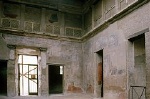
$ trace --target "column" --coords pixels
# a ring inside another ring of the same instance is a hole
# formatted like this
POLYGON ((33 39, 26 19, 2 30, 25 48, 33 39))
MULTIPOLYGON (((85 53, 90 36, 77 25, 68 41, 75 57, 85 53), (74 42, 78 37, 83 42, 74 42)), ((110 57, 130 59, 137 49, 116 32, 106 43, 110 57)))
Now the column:
POLYGON ((2 27, 1 21, 2 15, 2 11, 3 13, 2 8, 2 1, 0 1, 0 27, 2 27))
POLYGON ((7 66, 7 95, 10 97, 12 97, 16 96, 16 90, 15 75, 16 75, 15 72, 15 52, 16 46, 14 45, 7 45, 10 50, 8 63, 7 66))
POLYGON ((92 9, 92 30, 95 26, 94 23, 95 23, 94 19, 95 13, 95 8, 93 4, 92 9))
POLYGON ((41 84, 40 83, 41 88, 40 86, 41 94, 40 92, 41 96, 48 96, 48 92, 49 94, 48 89, 49 91, 48 82, 48 67, 46 63, 48 62, 46 62, 47 58, 46 60, 46 54, 47 48, 40 48, 41 55, 41 59, 40 66, 39 66, 41 71, 39 72, 41 73, 40 76, 42 78, 39 79, 41 84))
POLYGON ((21 10, 20 15, 21 13, 20 23, 20 27, 19 27, 21 31, 22 29, 24 32, 25 27, 24 25, 25 17, 25 5, 23 4, 21 4, 21 10))
POLYGON ((85 33, 84 34, 85 30, 84 31, 85 26, 84 15, 83 13, 82 16, 82 35, 81 35, 82 37, 85 33))
POLYGON ((42 9, 41 22, 41 33, 44 33, 45 31, 45 26, 46 28, 45 20, 46 10, 47 9, 43 8, 42 9))
POLYGON ((101 1, 102 5, 102 23, 105 19, 105 13, 104 6, 105 8, 104 4, 104 0, 101 1))

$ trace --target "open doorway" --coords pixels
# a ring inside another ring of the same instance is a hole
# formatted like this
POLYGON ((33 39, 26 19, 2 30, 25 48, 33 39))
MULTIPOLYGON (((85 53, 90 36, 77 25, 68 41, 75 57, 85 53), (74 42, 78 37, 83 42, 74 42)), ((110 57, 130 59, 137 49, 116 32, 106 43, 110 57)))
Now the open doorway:
POLYGON ((20 97, 21 96, 34 95, 38 95, 38 67, 37 56, 23 55, 19 55, 18 64, 19 80, 19 84, 18 82, 19 86, 18 88, 19 92, 20 97))
POLYGON ((63 66, 53 65, 49 65, 49 94, 54 94, 63 93, 63 66))
POLYGON ((139 35, 136 37, 134 37, 130 39, 129 38, 131 46, 129 51, 130 51, 131 54, 129 54, 130 57, 129 58, 132 63, 132 65, 130 62, 130 65, 129 70, 130 68, 129 75, 130 73, 129 78, 130 90, 131 90, 129 94, 130 96, 128 97, 135 99, 139 98, 140 96, 140 99, 145 99, 146 96, 145 95, 146 89, 145 91, 146 85, 146 61, 145 46, 145 35, 143 34, 139 35))
POLYGON ((97 94, 99 98, 100 97, 103 97, 103 93, 104 95, 103 90, 103 50, 101 50, 97 52, 98 59, 97 62, 97 81, 99 89, 97 94))
POLYGON ((146 62, 145 49, 145 40, 144 36, 138 39, 133 42, 134 46, 134 72, 135 76, 134 74, 135 77, 134 78, 135 84, 133 85, 142 86, 146 86, 146 65, 145 60, 146 62))
POLYGON ((0 95, 7 95, 7 61, 1 60, 0 61, 0 95))

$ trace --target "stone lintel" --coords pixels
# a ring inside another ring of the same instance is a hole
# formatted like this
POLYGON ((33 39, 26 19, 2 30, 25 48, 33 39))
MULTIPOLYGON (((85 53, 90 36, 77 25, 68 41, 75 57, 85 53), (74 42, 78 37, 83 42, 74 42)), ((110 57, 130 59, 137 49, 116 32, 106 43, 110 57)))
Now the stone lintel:
POLYGON ((143 30, 133 34, 134 35, 131 35, 127 38, 132 41, 133 41, 137 38, 141 38, 139 37, 144 36, 144 33, 149 32, 149 28, 147 28, 143 30))

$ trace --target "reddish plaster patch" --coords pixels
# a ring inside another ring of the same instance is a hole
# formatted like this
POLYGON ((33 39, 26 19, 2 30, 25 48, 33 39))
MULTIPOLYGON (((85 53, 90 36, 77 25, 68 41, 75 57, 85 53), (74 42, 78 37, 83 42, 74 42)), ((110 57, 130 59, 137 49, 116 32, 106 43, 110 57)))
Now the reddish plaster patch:
POLYGON ((125 93, 120 93, 119 95, 119 99, 126 99, 126 97, 125 93))
POLYGON ((83 90, 79 87, 74 86, 74 84, 72 84, 68 86, 68 90, 66 91, 76 93, 81 93, 82 91, 83 90))

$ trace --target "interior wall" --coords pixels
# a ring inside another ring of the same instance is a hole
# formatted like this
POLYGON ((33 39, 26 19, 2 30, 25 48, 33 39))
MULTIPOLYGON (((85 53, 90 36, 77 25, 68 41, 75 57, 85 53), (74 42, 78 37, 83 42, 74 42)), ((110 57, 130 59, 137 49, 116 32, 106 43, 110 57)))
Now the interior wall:
POLYGON ((150 18, 150 14, 146 13, 145 11, 149 10, 150 3, 148 3, 119 20, 115 22, 101 32, 97 31, 95 31, 100 33, 98 34, 87 41, 83 43, 83 76, 84 86, 85 90, 88 89, 88 85, 95 86, 95 80, 96 75, 94 74, 96 66, 96 59, 94 53, 102 49, 103 49, 104 53, 103 52, 104 62, 104 99, 111 99, 109 98, 116 99, 128 99, 128 93, 129 89, 128 80, 129 82, 128 76, 130 72, 130 71, 129 67, 133 64, 129 64, 131 59, 131 57, 129 61, 128 57, 128 51, 129 50, 127 45, 128 37, 134 34, 147 28, 149 28, 150 24, 148 21, 150 18))
MULTIPOLYGON (((128 36, 132 35, 137 32, 149 27, 150 25, 149 21, 150 19, 150 14, 146 12, 149 11, 150 5, 150 3, 148 3, 123 18, 112 24, 107 28, 95 36, 81 44, 82 43, 79 43, 64 41, 55 40, 39 38, 29 37, 18 36, 6 34, 4 34, 5 42, 1 44, 6 48, 6 43, 9 44, 23 46, 42 47, 47 48, 46 52, 41 55, 45 56, 46 54, 46 63, 44 60, 44 65, 47 63, 59 64, 63 64, 65 65, 64 70, 64 88, 65 92, 69 92, 78 93, 85 91, 86 91, 91 88, 95 91, 95 87, 94 89, 95 84, 96 74, 95 75, 96 65, 96 57, 94 53, 102 49, 104 49, 104 57, 103 55, 104 61, 104 97, 105 99, 109 99, 113 97, 115 99, 127 99, 129 95, 127 95, 129 90, 128 86, 128 79, 130 71, 128 71, 129 68, 131 64, 128 64, 128 55, 127 40, 128 36)), ((14 65, 14 61, 10 60, 12 74, 15 75, 14 65)), ((146 49, 148 49, 149 43, 148 45, 149 38, 149 34, 146 38, 146 45, 147 43, 146 49)), ((46 75, 46 67, 43 71, 44 75, 46 75)), ((146 58, 146 63, 149 63, 149 58, 146 58)), ((11 84, 14 84, 15 80, 12 76, 13 83, 11 84)), ((43 87, 46 87, 48 85, 44 84, 43 83, 43 87)), ((10 90, 7 92, 16 91, 14 90, 10 90)), ((40 91, 45 93, 45 90, 40 91)), ((9 51, 2 51, 7 53, 9 51)), ((47 76, 43 76, 42 78, 43 78, 47 76)), ((149 72, 149 69, 146 71, 149 72)), ((147 67, 148 69, 148 64, 147 67)), ((44 79, 47 80, 46 78, 44 79)))
POLYGON ((92 29, 92 9, 90 8, 91 9, 87 9, 89 10, 85 13, 84 18, 84 34, 85 34, 92 29))
MULTIPOLYGON (((2 1, 0 5, 1 9, 3 9, 0 13, 1 13, 0 16, 1 20, 0 24, 3 28, 4 29, 8 29, 20 31, 24 31, 28 33, 32 33, 40 35, 49 36, 55 35, 59 36, 80 37, 82 36, 82 15, 78 13, 79 14, 75 13, 73 14, 69 12, 59 11, 55 9, 56 5, 54 3, 54 9, 49 9, 49 7, 41 7, 28 5, 16 3, 17 4, 10 2, 5 1, 7 2, 2 1)), ((76 9, 80 8, 80 7, 61 5, 59 7, 64 10, 67 9, 76 9)), ((36 5, 36 3, 32 0, 27 2, 31 2, 36 5)), ((42 4, 42 2, 41 1, 37 2, 42 4)), ((74 11, 75 10, 71 11, 74 12, 74 11)), ((53 2, 52 0, 51 2, 53 2)), ((67 2, 69 2, 68 0, 67 2)))
POLYGON ((94 26, 96 26, 102 22, 103 18, 102 19, 103 9, 103 4, 102 6, 103 2, 102 0, 101 0, 95 4, 94 7, 94 26))
POLYGON ((2 36, 1 32, 0 34, 0 46, 1 44, 0 49, 1 49, 0 52, 0 59, 3 60, 8 60, 9 54, 8 50, 9 51, 9 49, 7 47, 7 45, 3 37, 2 36))
POLYGON ((47 64, 63 64, 64 66, 64 93, 81 93, 83 92, 82 81, 82 48, 81 43, 71 42, 67 41, 63 41, 47 39, 30 37, 17 36, 13 35, 4 34, 5 38, 5 41, 9 44, 10 44, 23 47, 41 48, 46 48, 47 50, 43 52, 40 52, 41 60, 40 65, 41 67, 39 68, 41 73, 42 74, 38 76, 41 80, 39 83, 40 92, 39 95, 48 95, 48 75, 48 68, 47 64))
POLYGON ((96 84, 96 76, 97 58, 95 57, 98 57, 94 55, 95 53, 96 52, 102 49, 103 49, 103 66, 104 92, 104 99, 111 99, 113 94, 114 99, 125 99, 126 97, 126 79, 127 81, 126 72, 126 48, 125 39, 123 34, 119 29, 118 31, 117 24, 115 23, 108 28, 100 33, 96 36, 92 38, 83 44, 84 52, 83 51, 84 56, 83 61, 83 69, 84 77, 83 75, 84 86, 85 90, 87 90, 89 85, 92 85, 90 86, 94 87, 94 92, 95 97, 97 97, 95 89, 96 91, 97 89, 95 88, 99 86, 97 85, 96 84), (120 97, 122 98, 119 98, 120 97))
MULTIPOLYGON (((137 10, 133 12, 129 15, 124 18, 119 22, 122 30, 126 33, 123 34, 125 35, 127 39, 128 38, 133 35, 134 35, 139 32, 142 31, 143 31, 142 33, 145 34, 145 44, 149 43, 148 42, 149 35, 149 31, 148 33, 150 27, 149 28, 150 24, 147 20, 149 20, 150 16, 150 14, 148 14, 143 11, 148 10, 149 10, 150 3, 147 4, 141 7, 137 10), (128 19, 128 22, 124 22, 126 24, 122 25, 123 21, 127 21, 128 19), (145 29, 148 29, 148 31, 144 32, 145 29), (135 16, 139 16, 137 17, 135 19, 135 16)), ((135 64, 134 61, 135 61, 134 58, 134 54, 133 56, 134 51, 133 46, 130 42, 130 45, 128 42, 128 47, 129 47, 127 55, 127 65, 128 73, 127 74, 128 78, 128 83, 127 81, 128 85, 127 84, 128 88, 128 91, 129 91, 131 85, 134 85, 135 83, 139 84, 140 83, 141 85, 145 85, 145 81, 136 82, 133 84, 134 83, 129 81, 132 79, 135 79, 131 77, 134 75, 133 72, 135 73, 133 68, 135 64)), ((147 49, 145 51, 146 55, 145 53, 146 62, 146 89, 147 90, 148 87, 149 89, 149 86, 147 76, 149 76, 148 72, 150 71, 147 68, 149 65, 147 63, 149 62, 148 58, 147 54, 148 56, 149 50, 147 49)), ((147 97, 149 96, 148 92, 150 91, 146 91, 146 98, 147 97)), ((150 48, 149 47, 149 45, 145 45, 145 48, 150 48)), ((142 77, 143 81, 145 78, 145 77, 142 77)), ((144 70, 142 68, 142 71, 140 73, 144 70)), ((129 92, 128 92, 128 96, 129 96, 129 92)), ((136 64, 138 64, 137 62, 136 64)))

